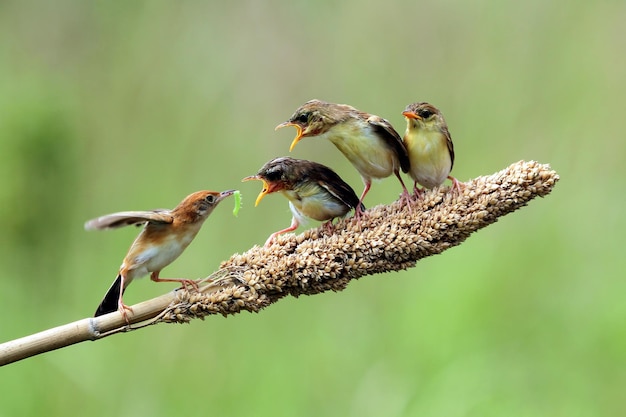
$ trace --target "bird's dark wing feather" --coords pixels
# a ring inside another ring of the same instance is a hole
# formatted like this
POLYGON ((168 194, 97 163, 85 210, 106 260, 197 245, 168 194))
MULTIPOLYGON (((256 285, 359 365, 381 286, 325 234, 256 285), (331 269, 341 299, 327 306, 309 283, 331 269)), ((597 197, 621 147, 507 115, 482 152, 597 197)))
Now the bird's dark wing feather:
POLYGON ((162 209, 161 210, 143 211, 134 211, 120 212, 107 215, 91 220, 85 223, 85 230, 98 230, 118 228, 130 225, 139 225, 147 223, 161 224, 172 223, 173 221, 173 217, 170 210, 162 209))
POLYGON ((318 184, 325 189, 332 195, 346 205, 352 208, 356 208, 359 202, 359 198, 349 184, 342 180, 341 177, 329 168, 324 167, 325 169, 318 168, 317 181, 318 184))
POLYGON ((400 136, 387 120, 377 116, 373 115, 368 118, 368 122, 374 129, 396 153, 399 159, 401 168, 404 173, 408 172, 410 168, 410 162, 408 153, 400 136))
POLYGON ((444 126, 444 133, 446 137, 447 142, 447 146, 449 151, 451 161, 451 165, 450 169, 452 170, 454 163, 455 156, 454 151, 452 139, 448 129, 447 126, 444 126))

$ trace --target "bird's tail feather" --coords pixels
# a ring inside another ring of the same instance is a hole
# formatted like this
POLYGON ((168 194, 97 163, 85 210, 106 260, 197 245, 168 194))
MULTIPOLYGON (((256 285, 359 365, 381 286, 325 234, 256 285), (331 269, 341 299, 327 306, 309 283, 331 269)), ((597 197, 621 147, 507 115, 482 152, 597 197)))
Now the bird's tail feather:
POLYGON ((111 286, 105 295, 102 301, 95 312, 94 317, 96 317, 113 312, 118 311, 118 303, 120 295, 120 291, 124 292, 125 289, 121 289, 121 275, 118 275, 116 279, 111 286))

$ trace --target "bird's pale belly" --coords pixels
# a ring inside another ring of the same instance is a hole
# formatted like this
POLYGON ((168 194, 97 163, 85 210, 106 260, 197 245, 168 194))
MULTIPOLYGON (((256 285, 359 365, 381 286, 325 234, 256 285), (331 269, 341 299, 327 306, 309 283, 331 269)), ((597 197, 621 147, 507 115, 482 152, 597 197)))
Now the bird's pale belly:
POLYGON ((411 166, 410 174, 413 179, 423 186, 430 189, 438 186, 444 183, 451 170, 451 160, 449 151, 445 142, 435 136, 432 140, 421 140, 411 144, 408 147, 411 166))
POLYGON ((361 135, 346 137, 333 137, 328 139, 338 148, 355 167, 362 177, 380 179, 390 176, 399 165, 397 159, 394 154, 381 139, 374 135, 361 135))
POLYGON ((291 203, 299 213, 309 218, 320 221, 325 221, 345 215, 350 209, 344 204, 331 198, 329 198, 323 194, 307 196, 299 199, 297 195, 286 193, 285 194, 291 203))
POLYGON ((191 240, 186 239, 182 241, 174 236, 167 236, 164 241, 160 241, 157 245, 145 245, 132 251, 124 262, 132 265, 128 272, 129 278, 137 278, 142 277, 156 271, 159 271, 174 261, 184 250, 189 244, 191 240))
POLYGON ((419 164, 416 168, 411 170, 413 179, 423 186, 430 189, 434 188, 444 183, 450 171, 450 163, 445 164, 445 161, 434 161, 437 163, 422 163, 420 167, 419 164))

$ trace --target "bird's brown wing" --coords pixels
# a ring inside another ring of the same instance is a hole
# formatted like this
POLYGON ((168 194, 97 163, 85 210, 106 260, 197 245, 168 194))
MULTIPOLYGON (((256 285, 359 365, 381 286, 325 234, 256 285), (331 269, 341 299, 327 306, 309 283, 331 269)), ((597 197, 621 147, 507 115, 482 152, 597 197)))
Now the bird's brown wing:
POLYGON ((444 126, 444 134, 446 137, 447 142, 447 146, 449 151, 451 161, 451 165, 450 169, 452 170, 454 163, 455 156, 454 151, 452 139, 448 129, 447 126, 444 126))
POLYGON ((359 203, 359 198, 351 187, 337 174, 332 170, 326 167, 318 167, 316 170, 316 179, 318 184, 329 192, 329 193, 349 207, 356 208, 359 203))
POLYGON ((408 172, 410 168, 410 162, 408 153, 400 136, 387 120, 375 115, 371 115, 367 121, 374 129, 396 153, 399 159, 401 168, 404 173, 408 172))
POLYGON ((161 210, 143 211, 134 211, 120 212, 107 215, 91 220, 85 223, 85 230, 95 230, 112 229, 132 225, 138 225, 145 224, 146 222, 160 224, 172 223, 173 219, 170 210, 162 209, 161 210))

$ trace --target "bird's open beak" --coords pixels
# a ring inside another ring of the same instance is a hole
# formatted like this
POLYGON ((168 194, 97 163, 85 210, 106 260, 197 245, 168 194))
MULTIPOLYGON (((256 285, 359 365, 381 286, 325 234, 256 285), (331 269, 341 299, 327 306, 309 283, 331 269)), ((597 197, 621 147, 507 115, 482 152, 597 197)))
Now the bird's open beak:
POLYGON ((258 205, 265 195, 270 193, 274 191, 272 185, 266 181, 266 180, 261 177, 257 175, 253 176, 249 176, 242 179, 242 182, 250 181, 251 180, 259 180, 263 182, 263 188, 261 192, 259 194, 255 202, 255 207, 258 206, 258 205))
POLYGON ((411 119, 422 120, 422 118, 414 112, 409 111, 405 111, 401 114, 408 119, 411 119))
POLYGON ((296 128, 297 132, 296 136, 292 142, 289 149, 290 153, 292 150, 300 140, 302 138, 303 134, 303 130, 301 126, 295 123, 288 121, 287 121, 276 126, 275 130, 277 130, 285 127, 292 126, 296 128))

